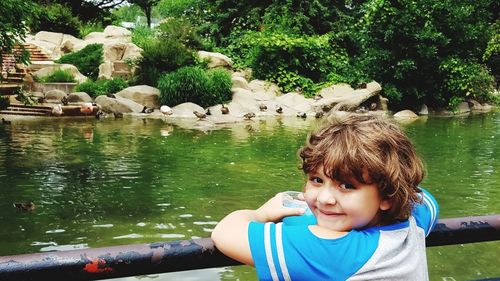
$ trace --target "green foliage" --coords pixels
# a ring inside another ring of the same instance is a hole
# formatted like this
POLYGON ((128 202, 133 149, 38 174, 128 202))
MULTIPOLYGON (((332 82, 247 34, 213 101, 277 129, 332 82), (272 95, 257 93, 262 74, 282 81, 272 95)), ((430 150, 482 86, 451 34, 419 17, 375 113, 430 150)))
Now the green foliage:
POLYGON ((151 20, 153 8, 156 5, 161 1, 159 0, 128 0, 128 2, 136 5, 140 7, 144 13, 147 19, 147 26, 150 27, 151 27, 151 20))
POLYGON ((42 31, 46 31, 57 32, 79 36, 79 30, 80 22, 77 17, 73 15, 71 9, 67 6, 57 3, 46 5, 39 5, 38 21, 33 21, 30 27, 32 32, 42 31))
POLYGON ((492 29, 492 34, 483 55, 483 60, 488 66, 491 70, 492 74, 496 77, 497 83, 500 78, 500 21, 497 20, 492 26, 491 31, 492 29))
POLYGON ((95 81, 89 80, 80 84, 75 87, 75 91, 80 92, 86 92, 90 97, 94 98, 101 95, 113 94, 118 92, 128 87, 128 83, 121 78, 114 78, 109 80, 99 80, 95 81))
POLYGON ((187 10, 195 4, 196 0, 162 0, 156 7, 157 10, 160 15, 164 18, 168 17, 179 18, 184 15, 185 11, 187 10))
POLYGON ((402 0, 397 2, 381 0, 366 1, 361 10, 365 13, 352 30, 352 38, 359 40, 361 53, 354 57, 358 66, 370 76, 384 85, 393 85, 397 90, 390 90, 394 97, 401 96, 399 100, 389 100, 395 108, 416 106, 423 102, 445 107, 453 95, 457 94, 463 96, 468 91, 449 93, 464 85, 457 86, 458 80, 463 81, 458 84, 467 84, 466 88, 474 91, 475 97, 484 97, 489 88, 484 68, 469 62, 480 61, 489 38, 488 26, 492 19, 490 7, 492 0, 480 0, 471 2, 466 0, 446 0, 442 1, 422 0, 402 0), (468 70, 460 74, 447 65, 452 58, 458 58, 466 64, 468 70), (478 73, 468 72, 473 69, 478 73))
POLYGON ((98 22, 93 22, 95 23, 82 23, 79 28, 79 37, 82 38, 83 38, 92 32, 101 32, 105 29, 104 28, 102 24, 98 22))
POLYGON ((253 70, 253 75, 258 79, 266 79, 277 83, 280 88, 285 92, 293 90, 297 87, 301 87, 306 95, 313 95, 314 83, 324 82, 333 73, 339 73, 340 76, 348 66, 349 60, 344 50, 332 44, 328 35, 318 36, 293 36, 281 33, 272 33, 249 33, 242 38, 250 46, 250 50, 247 60, 249 65, 253 70))
POLYGON ((133 30, 132 35, 132 43, 136 44, 137 46, 144 49, 149 41, 154 40, 155 34, 154 30, 145 26, 138 26, 133 30))
POLYGON ((66 63, 71 64, 76 66, 82 74, 94 80, 97 79, 99 71, 99 66, 103 61, 103 44, 89 44, 81 50, 76 52, 71 53, 63 56, 55 62, 62 63, 66 63))
POLYGON ((182 67, 196 64, 196 55, 192 49, 200 46, 199 38, 189 22, 185 20, 178 20, 172 19, 158 26, 156 37, 144 42, 142 47, 143 49, 142 58, 137 61, 138 68, 136 79, 136 83, 147 84, 147 85, 156 86, 159 78, 163 72, 170 72, 182 67))
POLYGON ((0 110, 3 110, 10 106, 10 101, 8 97, 4 97, 0 96, 0 110))
POLYGON ((38 79, 39 82, 54 83, 76 82, 74 75, 69 70, 57 69, 50 74, 46 76, 40 77, 38 79))
POLYGON ((453 57, 443 61, 439 68, 443 72, 444 78, 444 91, 450 93, 450 104, 453 97, 454 98, 474 98, 481 102, 488 101, 493 90, 494 81, 492 76, 484 66, 476 62, 470 61, 465 61, 457 57, 453 57))
MULTIPOLYGON (((20 42, 23 42, 28 32, 28 24, 35 19, 36 11, 36 6, 30 1, 6 0, 1 0, 0 5, 0 53, 11 53, 14 45, 20 42)), ((17 57, 21 56, 23 62, 28 63, 29 58, 24 51, 20 54, 13 54, 17 57)), ((2 56, 0 56, 0 65, 3 61, 2 56)), ((0 75, 0 80, 2 79, 2 75, 0 75)))
POLYGON ((118 23, 122 21, 131 22, 135 22, 138 16, 144 15, 140 7, 136 5, 124 5, 126 6, 122 6, 117 9, 113 10, 112 13, 115 17, 116 19, 116 23, 118 23))
POLYGON ((161 104, 165 104, 173 106, 185 102, 192 102, 198 104, 203 107, 205 107, 226 101, 231 98, 231 88, 232 84, 230 74, 223 70, 205 70, 198 67, 183 67, 174 72, 165 74, 160 79, 157 86, 160 90, 160 100, 161 104))

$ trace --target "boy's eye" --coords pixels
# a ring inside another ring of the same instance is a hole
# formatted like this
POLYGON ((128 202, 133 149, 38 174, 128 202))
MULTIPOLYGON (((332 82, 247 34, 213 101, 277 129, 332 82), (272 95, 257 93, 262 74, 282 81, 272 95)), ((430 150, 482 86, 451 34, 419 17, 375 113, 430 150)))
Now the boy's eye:
POLYGON ((342 183, 338 186, 342 189, 355 189, 355 186, 349 183, 342 183))
POLYGON ((318 177, 312 176, 311 178, 310 176, 310 181, 312 181, 314 183, 323 183, 323 180, 322 179, 318 177))

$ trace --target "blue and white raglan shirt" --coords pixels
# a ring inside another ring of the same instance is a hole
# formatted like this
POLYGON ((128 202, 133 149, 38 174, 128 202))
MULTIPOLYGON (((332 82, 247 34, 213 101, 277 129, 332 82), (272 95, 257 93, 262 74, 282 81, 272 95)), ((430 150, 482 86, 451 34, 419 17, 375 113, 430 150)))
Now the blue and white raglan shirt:
POLYGON ((425 246, 425 238, 430 232, 436 223, 438 215, 438 206, 436 201, 427 191, 423 190, 421 204, 417 204, 408 220, 391 225, 372 227, 361 230, 352 230, 342 237, 331 239, 325 239, 315 236, 309 229, 307 224, 267 223, 250 222, 248 230, 248 238, 254 263, 260 280, 317 280, 428 280, 428 273, 425 246))

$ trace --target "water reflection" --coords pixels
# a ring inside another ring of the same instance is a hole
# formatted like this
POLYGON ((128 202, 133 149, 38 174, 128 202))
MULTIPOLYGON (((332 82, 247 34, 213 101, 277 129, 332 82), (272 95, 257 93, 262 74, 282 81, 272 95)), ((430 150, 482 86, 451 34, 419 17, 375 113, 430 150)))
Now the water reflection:
MULTIPOLYGON (((17 120, 11 128, 0 128, 0 218, 3 224, 0 234, 0 255, 67 249, 73 247, 95 247, 208 237, 217 221, 230 211, 243 208, 254 208, 279 191, 291 189, 300 190, 304 177, 298 169, 297 150, 303 143, 307 132, 322 121, 312 118, 282 117, 284 118, 256 119, 244 123, 204 124, 193 119, 181 120, 171 123, 165 120, 107 119, 98 121, 92 120, 65 119, 17 120), (29 214, 16 212, 11 202, 31 200, 36 201, 37 209, 29 214), (180 125, 190 125, 192 129, 183 129, 180 125)), ((428 175, 422 184, 434 193, 441 205, 441 217, 451 217, 500 213, 500 161, 498 157, 500 132, 500 117, 499 112, 466 118, 430 118, 403 125, 425 160, 428 175)), ((472 280, 475 273, 456 253, 456 247, 428 251, 431 277, 466 276, 472 280)), ((253 269, 246 267, 233 267, 150 276, 146 278, 177 280, 256 280, 253 269)), ((497 243, 486 247, 480 244, 459 250, 464 255, 473 254, 483 276, 500 276, 499 269, 492 269, 488 264, 499 258, 500 247, 497 243)))

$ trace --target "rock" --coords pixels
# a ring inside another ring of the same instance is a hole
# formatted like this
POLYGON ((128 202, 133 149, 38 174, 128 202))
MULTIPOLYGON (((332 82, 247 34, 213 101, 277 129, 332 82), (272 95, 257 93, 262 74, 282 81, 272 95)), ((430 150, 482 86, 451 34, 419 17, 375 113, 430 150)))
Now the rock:
POLYGON ((232 76, 232 88, 240 88, 251 91, 249 86, 248 83, 244 77, 234 76, 232 76))
POLYGON ((129 99, 122 98, 120 97, 112 98, 102 95, 95 98, 95 103, 99 105, 102 111, 108 113, 139 113, 143 110, 144 106, 129 99))
POLYGON ((82 45, 84 41, 71 35, 65 34, 63 35, 63 39, 60 46, 61 51, 66 54, 67 53, 73 52, 76 51, 76 46, 82 45))
POLYGON ((72 73, 78 83, 82 83, 86 81, 87 77, 80 73, 78 69, 73 65, 69 64, 54 64, 49 66, 48 66, 41 69, 33 73, 32 75, 36 77, 40 77, 47 76, 54 72, 54 71, 58 69, 67 70, 72 73))
POLYGON ((113 69, 113 63, 110 61, 106 61, 99 65, 99 70, 98 79, 105 79, 107 80, 112 79, 113 69))
POLYGON ((252 80, 248 85, 250 89, 250 90, 256 94, 256 99, 259 100, 263 101, 275 99, 277 96, 281 95, 281 91, 277 85, 276 84, 260 80, 252 80))
POLYGON ((70 94, 69 94, 67 98, 69 103, 79 103, 92 102, 92 99, 87 93, 83 92, 75 92, 70 94))
POLYGON ((403 110, 398 112, 392 116, 396 119, 415 119, 419 118, 417 114, 410 110, 403 110))
POLYGON ((39 31, 35 36, 35 40, 38 41, 43 41, 51 43, 57 46, 60 46, 63 41, 64 35, 63 33, 59 33, 43 31, 39 31))
POLYGON ((198 105, 193 103, 187 102, 188 103, 183 103, 173 107, 172 110, 174 116, 178 117, 182 117, 197 118, 193 113, 193 111, 204 112, 205 112, 204 108, 198 105))
POLYGON ((103 32, 91 32, 84 37, 84 41, 90 41, 103 42, 105 40, 105 36, 103 32))
POLYGON ((246 90, 241 88, 232 88, 233 95, 232 96, 232 101, 228 104, 229 110, 229 114, 235 116, 243 116, 243 114, 250 112, 255 112, 260 111, 257 102, 254 97, 254 94, 250 90, 246 90))
POLYGON ((418 113, 420 115, 428 115, 429 113, 429 112, 428 108, 426 104, 422 104, 421 108, 418 113))
POLYGON ((125 28, 117 26, 110 25, 105 28, 103 32, 106 39, 117 39, 123 42, 128 41, 126 42, 130 42, 132 33, 128 30, 125 28))
POLYGON ((61 100, 62 98, 67 96, 65 92, 60 90, 51 90, 45 93, 45 98, 46 102, 53 103, 61 103, 61 100))
POLYGON ((471 110, 468 103, 466 102, 461 102, 454 111, 455 114, 462 114, 469 113, 471 110))
POLYGON ((373 81, 366 84, 366 90, 373 94, 378 94, 382 89, 381 85, 378 83, 374 81, 373 81))
POLYGON ((276 98, 276 102, 292 109, 299 112, 312 112, 311 103, 312 105, 313 100, 311 99, 306 98, 303 96, 294 92, 291 92, 276 98))
POLYGON ((160 104, 159 99, 160 91, 156 88, 146 85, 138 85, 136 86, 128 87, 117 93, 116 92, 116 96, 132 100, 144 106, 157 109, 160 108, 160 104))
POLYGON ((124 61, 128 60, 129 59, 133 59, 142 58, 142 55, 143 49, 142 49, 133 43, 127 43, 126 46, 122 59, 124 61))
MULTIPOLYGON (((375 91, 370 91, 366 89, 358 89, 351 92, 345 90, 341 92, 340 91, 328 98, 323 98, 319 100, 314 102, 312 106, 314 112, 334 110, 353 111, 359 107, 362 103, 375 96, 379 93, 375 91)), ((324 93, 328 96, 330 94, 324 93)), ((383 107, 382 103, 380 107, 383 107)))
POLYGON ((340 84, 332 85, 332 86, 321 89, 318 93, 320 95, 324 97, 322 98, 331 98, 337 96, 345 96, 350 94, 355 91, 354 90, 349 84, 341 83, 340 84))
POLYGON ((493 107, 491 105, 487 104, 486 103, 482 104, 475 100, 471 99, 470 99, 467 101, 472 112, 486 112, 491 111, 493 107))
POLYGON ((202 59, 206 59, 210 62, 208 64, 208 68, 210 68, 223 67, 228 69, 232 69, 232 60, 228 57, 220 53, 209 52, 203 51, 198 51, 198 56, 202 59))
POLYGON ((104 45, 103 48, 103 57, 104 61, 113 61, 122 60, 126 47, 127 49, 127 45, 126 43, 116 42, 112 42, 114 43, 109 43, 104 45))

